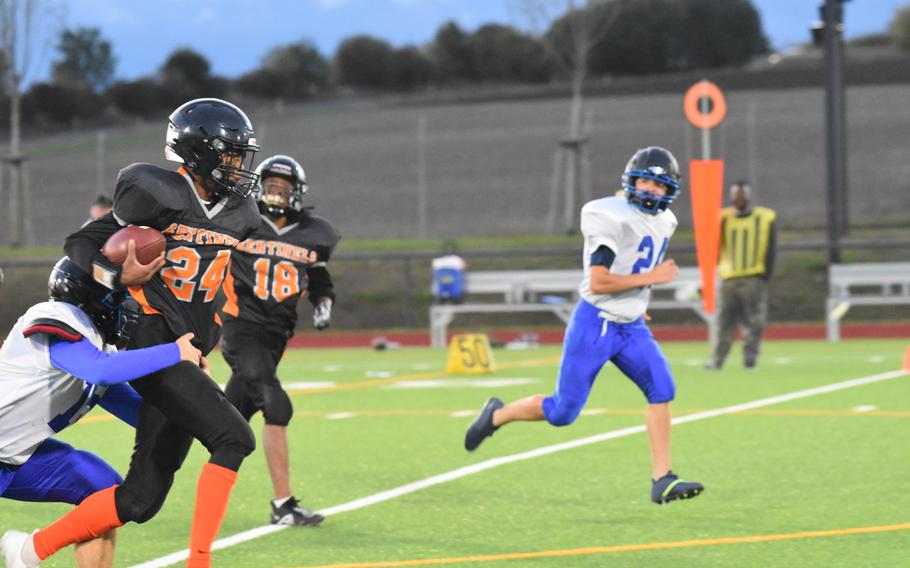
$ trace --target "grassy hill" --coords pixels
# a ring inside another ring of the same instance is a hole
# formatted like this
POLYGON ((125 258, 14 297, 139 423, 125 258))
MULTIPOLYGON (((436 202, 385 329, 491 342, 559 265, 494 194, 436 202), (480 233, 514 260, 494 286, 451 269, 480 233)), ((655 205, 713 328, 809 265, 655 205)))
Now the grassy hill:
MULTIPOLYGON (((417 236, 417 123, 424 116, 427 122, 426 145, 429 237, 451 237, 547 233, 554 151, 566 128, 568 105, 563 99, 524 100, 398 107, 372 103, 334 103, 250 112, 266 155, 285 152, 301 158, 312 184, 308 202, 337 224, 345 237, 366 239, 417 236)), ((821 226, 825 216, 823 94, 819 88, 779 90, 739 90, 728 93, 729 117, 713 134, 715 152, 726 159, 728 178, 752 178, 759 201, 780 210, 782 224, 792 227, 821 226)), ((99 164, 96 132, 81 132, 27 141, 29 243, 54 247, 85 219, 89 203, 100 188, 111 193, 118 169, 137 160, 163 164, 164 116, 160 122, 107 131, 99 164)), ((903 223, 910 219, 910 193, 905 189, 910 170, 903 144, 910 125, 910 98, 905 85, 857 86, 848 90, 850 220, 855 224, 903 223)), ((636 148, 655 143, 670 147, 684 163, 699 153, 699 134, 682 121, 681 93, 588 98, 591 115, 590 172, 594 196, 614 192, 626 160, 636 148)), ((688 198, 683 195, 675 208, 684 226, 689 223, 688 198)), ((0 226, 0 242, 6 239, 6 225, 0 226)))

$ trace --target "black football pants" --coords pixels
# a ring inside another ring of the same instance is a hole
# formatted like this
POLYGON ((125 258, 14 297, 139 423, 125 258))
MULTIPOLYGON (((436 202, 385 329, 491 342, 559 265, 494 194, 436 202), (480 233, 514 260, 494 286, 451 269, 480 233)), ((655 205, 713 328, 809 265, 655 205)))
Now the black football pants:
POLYGON ((288 426, 293 413, 293 407, 276 374, 276 370, 286 348, 287 340, 285 336, 263 329, 262 326, 241 320, 232 319, 225 322, 222 340, 222 354, 233 371, 225 389, 225 396, 240 412, 243 417, 248 420, 261 409, 266 425, 288 426))
MULTIPOLYGON (((255 438, 247 422, 226 398, 217 384, 195 364, 184 362, 129 382, 143 398, 135 436, 135 445, 128 472, 122 485, 116 490, 115 499, 117 513, 121 521, 142 523, 152 518, 162 506, 173 482, 174 474, 182 465, 194 438, 199 440, 211 454, 210 462, 235 471, 239 469, 241 461, 255 449, 255 438)), ((143 315, 129 348, 134 349, 175 341, 175 337, 161 316, 143 315)))

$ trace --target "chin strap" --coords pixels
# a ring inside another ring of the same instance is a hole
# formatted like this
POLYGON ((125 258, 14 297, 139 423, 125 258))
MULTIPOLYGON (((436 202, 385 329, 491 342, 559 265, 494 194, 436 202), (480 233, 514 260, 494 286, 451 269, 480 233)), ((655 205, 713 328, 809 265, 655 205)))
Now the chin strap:
POLYGON ((272 221, 276 221, 281 218, 287 216, 285 209, 278 211, 274 208, 266 206, 268 216, 272 221))

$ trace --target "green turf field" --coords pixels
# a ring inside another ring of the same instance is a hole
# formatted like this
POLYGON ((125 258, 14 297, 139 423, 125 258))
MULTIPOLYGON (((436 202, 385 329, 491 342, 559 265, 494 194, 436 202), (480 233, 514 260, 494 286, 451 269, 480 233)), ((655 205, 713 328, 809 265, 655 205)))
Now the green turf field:
MULTIPOLYGON (((329 516, 320 528, 280 530, 215 552, 216 566, 265 567, 450 565, 455 566, 907 566, 910 543, 910 376, 893 379, 674 426, 674 470, 706 484, 706 493, 694 500, 658 506, 649 503, 649 452, 645 434, 637 433, 507 464, 329 516)), ((552 390, 559 352, 555 346, 527 351, 495 351, 499 372, 440 383, 445 353, 426 349, 293 351, 287 354, 279 373, 286 383, 313 381, 335 383, 314 391, 291 385, 297 418, 291 423, 292 474, 295 491, 307 506, 324 510, 487 460, 643 424, 643 399, 635 387, 610 366, 602 373, 583 416, 572 426, 559 429, 543 424, 516 424, 499 431, 473 455, 462 450, 464 429, 487 397, 495 394, 507 400, 552 390), (476 380, 505 380, 491 389, 476 380)), ((899 369, 907 341, 848 341, 837 344, 818 342, 766 342, 759 371, 743 372, 735 350, 725 372, 703 372, 705 344, 665 343, 677 380, 676 417, 899 369)), ((159 516, 143 526, 131 525, 119 530, 116 566, 130 566, 183 549, 187 543, 196 477, 207 454, 196 444, 159 516)), ((260 450, 244 464, 220 537, 229 537, 267 523, 271 487, 260 450)), ((96 412, 62 436, 74 445, 97 452, 121 471, 126 470, 132 439, 130 429, 96 412)), ((0 507, 0 528, 32 529, 52 520, 69 507, 3 501, 0 507)), ((64 550, 46 566, 71 566, 73 553, 64 550)), ((227 368, 216 355, 213 373, 220 382, 227 379, 227 368)))

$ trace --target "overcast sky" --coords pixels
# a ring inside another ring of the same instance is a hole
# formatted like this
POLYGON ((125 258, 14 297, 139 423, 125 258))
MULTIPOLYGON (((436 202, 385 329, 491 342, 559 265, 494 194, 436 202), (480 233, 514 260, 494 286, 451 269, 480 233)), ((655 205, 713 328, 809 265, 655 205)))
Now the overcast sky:
MULTIPOLYGON (((439 26, 447 20, 454 20, 468 30, 493 22, 528 28, 529 24, 516 7, 522 0, 160 0, 146 1, 124 0, 65 0, 62 21, 66 27, 97 27, 111 43, 118 59, 117 78, 132 79, 154 73, 170 52, 179 47, 191 47, 209 59, 216 74, 232 78, 258 67, 262 56, 274 46, 309 38, 327 56, 331 55, 340 41, 355 34, 371 34, 398 46, 410 43, 421 44, 430 40, 439 26)), ((753 0, 762 17, 764 30, 775 49, 808 41, 808 23, 819 18, 817 8, 823 0, 753 0)), ((850 0, 846 5, 845 23, 848 37, 883 31, 897 8, 910 0, 850 0)), ((52 47, 42 58, 43 65, 34 67, 31 80, 47 77, 50 63, 56 55, 52 47)))

